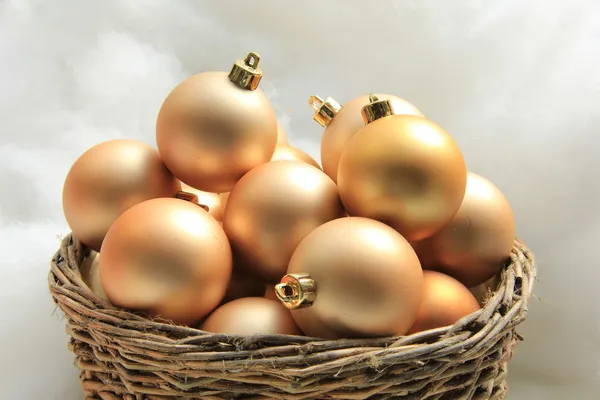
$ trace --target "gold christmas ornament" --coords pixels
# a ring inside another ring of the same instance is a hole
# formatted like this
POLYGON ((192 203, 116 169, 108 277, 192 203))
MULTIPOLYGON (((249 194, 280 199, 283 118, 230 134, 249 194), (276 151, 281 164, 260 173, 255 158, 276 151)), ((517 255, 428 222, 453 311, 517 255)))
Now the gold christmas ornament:
POLYGON ((167 198, 148 200, 129 209, 116 220, 107 234, 101 250, 100 275, 102 285, 110 302, 116 306, 147 313, 179 324, 194 325, 216 308, 223 298, 231 277, 232 261, 231 249, 228 240, 219 223, 202 208, 180 198, 167 198))
POLYGON ((168 95, 161 108, 157 119, 156 134, 159 152, 166 165, 180 180, 201 191, 220 193, 229 191, 242 176, 253 168, 270 160, 273 154, 277 141, 277 122, 275 114, 265 95, 258 87, 262 72, 258 66, 260 58, 256 53, 249 53, 245 60, 237 60, 229 74, 225 72, 206 72, 192 76, 181 83, 168 95))
POLYGON ((277 301, 260 297, 248 297, 235 300, 225 304, 216 309, 201 325, 200 329, 207 332, 235 335, 282 334, 293 335, 302 335, 302 333, 295 323, 289 311, 277 301))
POLYGON ((349 140, 341 157, 338 170, 338 186, 343 203, 349 215, 371 218, 388 224, 410 241, 422 240, 432 235, 450 221, 459 208, 465 193, 467 174, 465 162, 458 146, 450 135, 436 124, 422 117, 395 114, 392 102, 372 96, 371 103, 362 109, 366 125, 349 140))
POLYGON ((221 198, 220 194, 201 191, 194 188, 182 182, 182 191, 186 192, 191 193, 197 196, 197 202, 202 205, 206 206, 208 213, 215 218, 218 222, 222 220, 223 211, 223 207, 221 204, 221 198))
POLYGON ((294 147, 287 145, 278 145, 270 161, 282 161, 286 160, 293 161, 300 161, 313 166, 317 168, 322 169, 321 168, 317 161, 313 159, 310 155, 303 151, 294 147))
POLYGON ((99 251, 108 229, 118 216, 131 207, 145 200, 162 197, 173 197, 181 188, 180 182, 170 172, 160 158, 158 152, 146 144, 132 140, 111 140, 94 146, 81 155, 75 162, 68 173, 63 187, 62 200, 64 215, 76 238, 95 251, 99 251))
MULTIPOLYGON (((325 127, 321 141, 321 162, 325 173, 337 183, 337 173, 339 161, 346 144, 355 133, 364 127, 365 123, 361 115, 361 109, 369 103, 369 95, 363 95, 352 100, 342 106, 331 98, 322 99, 318 96, 311 96, 308 103, 315 111, 314 118, 320 125, 325 127)), ((389 94, 377 94, 378 99, 389 100, 394 108, 396 114, 406 114, 418 116, 422 116, 421 112, 414 106, 405 100, 389 94)))
POLYGON ((297 247, 290 261, 287 274, 275 288, 276 295, 285 306, 292 310, 292 315, 300 328, 307 336, 331 339, 344 338, 377 337, 406 333, 414 323, 421 300, 422 290, 422 271, 417 257, 410 245, 400 234, 385 224, 368 218, 348 217, 330 221, 313 230, 297 247))
POLYGON ((469 290, 462 284, 453 278, 441 273, 433 271, 424 271, 423 276, 423 293, 422 300, 416 320, 414 324, 410 329, 409 334, 451 325, 455 323, 461 318, 478 310, 480 306, 477 300, 469 290))
POLYGON ((466 192, 459 210, 450 222, 441 230, 433 236, 423 241, 413 244, 420 258, 424 268, 436 270, 443 272, 456 278, 468 287, 476 286, 488 280, 498 273, 509 259, 515 238, 515 225, 513 213, 508 201, 501 191, 490 181, 476 174, 469 172, 467 180, 466 192))
POLYGON ((229 195, 223 219, 223 227, 233 246, 254 273, 261 277, 266 282, 277 283, 285 273, 292 253, 303 238, 315 228, 328 221, 344 216, 344 211, 339 198, 336 186, 331 179, 320 170, 303 162, 295 161, 279 161, 264 164, 252 170, 239 181, 229 195))
POLYGON ((287 145, 288 143, 288 141, 286 133, 282 126, 278 123, 277 126, 277 145, 287 145))

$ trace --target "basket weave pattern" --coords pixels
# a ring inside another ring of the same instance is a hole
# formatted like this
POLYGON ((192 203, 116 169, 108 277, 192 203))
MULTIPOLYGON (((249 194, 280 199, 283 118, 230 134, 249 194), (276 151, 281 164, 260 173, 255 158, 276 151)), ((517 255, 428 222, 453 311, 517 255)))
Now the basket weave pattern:
POLYGON ((532 254, 522 243, 515 241, 511 257, 512 261, 502 273, 501 283, 482 309, 462 319, 453 326, 397 338, 328 340, 282 335, 265 335, 246 337, 207 333, 196 329, 155 321, 114 307, 95 295, 82 281, 79 268, 87 250, 71 236, 67 236, 52 259, 49 285, 52 296, 65 317, 70 338, 69 347, 74 353, 86 399, 156 400, 161 399, 369 399, 504 399, 507 395, 506 377, 508 360, 516 343, 522 339, 514 328, 526 318, 527 303, 535 278, 535 266, 532 254))

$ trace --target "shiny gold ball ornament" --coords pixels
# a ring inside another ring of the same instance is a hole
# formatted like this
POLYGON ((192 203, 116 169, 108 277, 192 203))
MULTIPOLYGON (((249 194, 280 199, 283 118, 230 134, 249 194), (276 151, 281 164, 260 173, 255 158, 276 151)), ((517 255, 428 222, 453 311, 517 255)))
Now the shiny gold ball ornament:
POLYGON ((148 200, 129 209, 116 220, 107 234, 101 250, 100 267, 100 277, 102 285, 110 302, 116 306, 142 312, 181 324, 190 325, 196 324, 216 308, 223 298, 230 280, 232 265, 232 255, 228 240, 219 223, 202 208, 180 197, 148 200))
MULTIPOLYGON (((361 115, 361 110, 364 106, 369 104, 369 95, 363 95, 352 100, 342 106, 332 98, 323 99, 318 96, 311 96, 308 103, 315 111, 313 119, 325 128, 321 140, 321 161, 324 172, 336 182, 339 160, 348 141, 356 132, 363 128, 365 124, 361 115)), ((396 114, 406 114, 418 116, 422 116, 421 112, 414 106, 405 100, 389 94, 377 94, 377 97, 383 100, 389 100, 394 108, 396 114)))
POLYGON ((345 216, 336 186, 330 178, 317 168, 299 161, 279 161, 264 164, 247 173, 236 185, 230 193, 223 219, 223 227, 233 246, 254 273, 269 283, 277 283, 286 272, 289 260, 300 241, 315 228, 331 220, 345 216))
POLYGON ((197 200, 199 204, 206 206, 209 214, 218 221, 222 220, 223 211, 223 207, 221 203, 221 198, 220 194, 201 191, 194 188, 182 182, 181 186, 183 191, 186 192, 191 193, 197 196, 197 200))
POLYGON ((409 334, 452 325, 462 318, 480 309, 480 306, 477 300, 469 290, 463 284, 451 277, 435 271, 424 271, 423 276, 423 293, 422 300, 416 320, 414 324, 410 329, 409 334))
POLYGON ((63 188, 62 199, 64 215, 76 238, 95 251, 99 251, 105 236, 111 225, 124 211, 145 200, 162 197, 173 197, 181 188, 180 183, 167 168, 160 158, 157 151, 144 143, 132 140, 111 140, 97 145, 89 149, 76 160, 67 175, 63 188))
POLYGON ((289 311, 278 301, 261 297, 248 297, 232 301, 221 306, 212 313, 201 325, 200 329, 207 332, 235 335, 282 334, 293 335, 302 335, 302 333, 295 323, 289 311))
POLYGON ((225 72, 206 72, 195 75, 180 83, 166 98, 159 112, 156 129, 156 135, 159 152, 166 165, 180 180, 199 190, 216 193, 228 192, 242 176, 253 168, 270 160, 277 142, 277 120, 273 109, 262 91, 258 87, 263 72, 258 67, 260 57, 255 53, 249 53, 245 60, 237 60, 229 74, 225 72))
POLYGON ((392 102, 372 96, 371 103, 363 108, 363 115, 366 125, 349 140, 341 157, 338 170, 338 186, 343 203, 349 215, 371 218, 388 224, 410 241, 422 240, 432 235, 449 222, 458 210, 464 196, 467 177, 466 165, 458 146, 450 135, 436 124, 422 117, 394 114, 392 102))
POLYGON ((321 168, 317 161, 313 159, 310 155, 303 151, 297 148, 287 145, 278 145, 270 161, 281 161, 285 160, 296 161, 300 161, 313 166, 317 168, 322 169, 321 168))
POLYGON ((423 273, 418 259, 410 245, 401 235, 389 226, 371 219, 356 217, 348 217, 331 221, 320 226, 307 235, 298 246, 290 261, 287 274, 275 288, 277 296, 284 305, 292 310, 292 315, 302 331, 309 336, 329 339, 346 338, 375 337, 404 334, 413 325, 421 302, 423 273))
POLYGON ((450 222, 441 230, 433 236, 423 241, 413 244, 420 258, 424 268, 438 270, 456 278, 468 287, 473 287, 490 279, 502 269, 510 256, 516 234, 514 216, 508 201, 501 191, 490 181, 479 175, 469 172, 467 180, 466 192, 459 210, 450 222))

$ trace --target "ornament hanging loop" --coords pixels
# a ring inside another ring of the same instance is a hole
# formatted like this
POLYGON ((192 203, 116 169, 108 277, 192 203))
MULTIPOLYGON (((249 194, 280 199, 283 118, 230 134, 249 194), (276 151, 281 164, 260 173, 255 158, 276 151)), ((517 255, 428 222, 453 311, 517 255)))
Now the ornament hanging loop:
POLYGON ((200 203, 197 195, 189 192, 184 191, 180 191, 176 193, 175 198, 190 202, 202 208, 206 211, 209 212, 210 210, 208 206, 200 203))
POLYGON ((289 274, 283 277, 280 283, 275 286, 275 294, 285 307, 291 310, 308 307, 312 305, 316 299, 316 282, 307 274, 301 273, 299 274, 289 274))
POLYGON ((247 90, 256 90, 262 77, 262 70, 259 68, 260 58, 259 54, 254 52, 249 52, 244 60, 237 60, 230 71, 229 76, 230 81, 237 85, 241 88, 247 90))
POLYGON ((258 65, 260 61, 260 57, 257 53, 253 52, 249 52, 244 61, 247 66, 253 69, 258 69, 258 65))
POLYGON ((385 117, 390 116, 395 114, 393 108, 391 101, 387 100, 381 100, 374 94, 369 94, 369 104, 365 105, 361 110, 362 117, 365 123, 366 124, 385 117))
POLYGON ((341 105, 337 101, 330 97, 329 97, 324 100, 320 97, 316 95, 312 95, 314 96, 310 96, 308 103, 315 112, 313 119, 317 122, 323 127, 327 126, 341 108, 341 105))
POLYGON ((309 104, 313 110, 317 111, 323 106, 324 102, 322 98, 317 95, 313 95, 309 97, 309 104))

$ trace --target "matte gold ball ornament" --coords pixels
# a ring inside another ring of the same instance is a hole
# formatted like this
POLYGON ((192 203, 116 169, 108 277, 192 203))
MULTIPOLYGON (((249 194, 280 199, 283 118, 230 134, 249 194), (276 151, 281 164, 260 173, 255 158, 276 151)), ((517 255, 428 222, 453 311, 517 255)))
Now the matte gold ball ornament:
POLYGON ((425 240, 412 244, 420 258, 424 268, 436 270, 443 272, 456 278, 468 287, 474 287, 494 277, 504 267, 510 256, 516 235, 514 216, 508 201, 502 192, 490 181, 479 175, 469 172, 467 180, 466 192, 459 210, 448 224, 433 236, 425 240))
POLYGON ((63 187, 62 200, 64 215, 75 237, 95 251, 99 251, 105 236, 111 225, 124 211, 137 204, 146 200, 163 197, 173 197, 181 188, 180 183, 166 167, 156 150, 142 142, 119 139, 101 143, 90 148, 77 159, 68 173, 63 187))
POLYGON ((468 288, 455 279, 444 274, 434 271, 424 271, 423 276, 423 293, 422 300, 416 320, 414 324, 409 331, 409 334, 452 325, 462 318, 480 309, 480 306, 477 300, 468 288))
POLYGON ((297 247, 290 261, 286 276, 275 287, 276 295, 285 306, 292 310, 292 316, 302 331, 309 336, 329 339, 371 337, 379 337, 404 334, 413 325, 421 302, 423 273, 417 257, 410 245, 400 234, 388 226, 375 220, 357 217, 348 217, 330 221, 313 230, 297 247))
POLYGON ((110 301, 114 305, 169 320, 177 324, 194 325, 216 308, 223 298, 230 280, 232 265, 232 257, 229 242, 219 223, 194 201, 198 201, 194 194, 181 194, 176 198, 167 198, 148 200, 129 209, 116 220, 107 234, 101 250, 100 267, 100 279, 105 292, 110 301))
POLYGON ((287 145, 278 145, 270 161, 283 161, 287 160, 292 161, 300 161, 313 166, 321 170, 321 167, 317 161, 312 158, 309 154, 297 148, 287 145))
POLYGON ((410 241, 422 240, 434 234, 451 220, 460 207, 465 192, 467 173, 465 162, 458 146, 450 135, 438 125, 422 117, 395 114, 391 102, 371 95, 371 103, 363 108, 362 112, 366 125, 349 140, 340 159, 338 171, 338 186, 343 203, 349 215, 371 218, 388 224, 410 241))
MULTIPOLYGON (((309 104, 315 111, 313 119, 325 128, 321 140, 321 162, 325 173, 337 183, 338 166, 340 158, 348 141, 356 132, 363 128, 365 124, 361 115, 361 109, 369 103, 369 96, 365 95, 355 98, 342 106, 332 98, 323 99, 316 95, 309 98, 309 104)), ((423 115, 416 107, 405 100, 389 94, 377 94, 378 99, 389 100, 394 108, 396 114, 406 114, 418 116, 423 115)))
POLYGON ((293 335, 302 335, 302 333, 294 321, 289 310, 282 306, 279 301, 260 297, 245 297, 225 304, 216 309, 201 325, 200 329, 207 332, 236 335, 282 334, 293 335))
POLYGON ((229 73, 211 71, 195 75, 180 83, 165 99, 157 117, 156 135, 159 152, 165 163, 180 180, 201 191, 220 193, 229 191, 242 176, 253 168, 270 160, 273 154, 278 138, 278 125, 274 111, 263 92, 258 87, 263 72, 258 67, 260 57, 255 53, 249 53, 245 60, 238 60, 229 73))
POLYGON ((223 227, 232 245, 254 273, 269 283, 277 283, 285 273, 291 256, 302 239, 314 229, 326 222, 344 216, 344 210, 340 201, 337 188, 333 181, 319 169, 300 161, 279 161, 264 164, 247 173, 236 185, 230 193, 223 219, 223 227))

